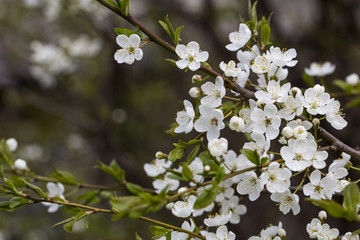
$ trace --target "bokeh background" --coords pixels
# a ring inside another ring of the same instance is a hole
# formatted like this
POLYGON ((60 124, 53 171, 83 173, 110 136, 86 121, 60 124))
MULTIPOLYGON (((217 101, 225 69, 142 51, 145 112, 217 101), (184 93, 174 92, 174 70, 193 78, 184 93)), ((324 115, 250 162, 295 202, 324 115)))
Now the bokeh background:
MULTIPOLYGON (((0 0, 0 137, 5 138, 15 137, 19 143, 17 157, 27 160, 30 167, 40 174, 47 175, 52 172, 52 166, 75 173, 78 179, 90 183, 112 185, 115 181, 94 167, 98 160, 108 163, 114 158, 125 169, 128 180, 151 188, 150 178, 146 177, 142 166, 153 159, 156 151, 169 152, 176 139, 165 133, 175 119, 176 111, 181 109, 181 101, 188 98, 193 72, 184 73, 163 60, 175 57, 152 43, 143 46, 144 56, 142 60, 131 65, 117 64, 112 56, 118 47, 115 41, 114 27, 135 29, 123 20, 93 0, 0 0)), ((271 28, 271 42, 282 48, 293 48, 297 50, 299 63, 289 71, 289 79, 293 86, 307 87, 302 81, 303 70, 314 61, 330 61, 336 65, 336 72, 326 79, 331 90, 336 92, 341 90, 330 84, 333 79, 342 79, 354 72, 359 74, 360 48, 360 0, 268 0, 258 2, 259 17, 266 16, 273 12, 271 28)), ((218 63, 236 58, 235 54, 228 52, 224 47, 228 42, 228 33, 239 28, 240 17, 247 19, 247 0, 130 0, 130 13, 166 39, 166 34, 157 23, 168 14, 174 26, 185 25, 181 35, 184 43, 194 40, 210 53, 209 64, 219 72, 218 63)), ((110 216, 98 215, 91 216, 88 220, 89 229, 78 223, 73 233, 68 233, 60 227, 50 227, 68 216, 63 209, 54 214, 48 214, 44 206, 38 204, 19 209, 14 213, 0 212, 0 239, 104 239, 133 239, 135 230, 144 239, 151 239, 148 224, 135 220, 124 219, 113 223, 110 216)), ((290 239, 309 239, 304 226, 317 216, 318 210, 309 203, 301 203, 302 210, 299 216, 283 215, 265 194, 264 201, 250 202, 244 197, 243 203, 248 206, 248 213, 242 217, 240 225, 230 227, 237 235, 237 239, 244 239, 257 234, 270 223, 277 224, 281 220, 290 239)), ((359 110, 355 108, 346 111, 349 126, 342 132, 331 131, 350 146, 359 146, 359 110)), ((358 225, 330 218, 328 222, 342 233, 360 228, 358 225)), ((169 219, 170 212, 165 210, 151 216, 158 219, 169 219)), ((243 140, 236 136, 240 144, 232 146, 235 151, 240 150, 243 140)), ((172 224, 181 225, 180 219, 169 220, 172 224)), ((351 97, 341 98, 342 104, 350 101, 351 97)), ((104 199, 100 204, 105 207, 109 207, 104 199)))

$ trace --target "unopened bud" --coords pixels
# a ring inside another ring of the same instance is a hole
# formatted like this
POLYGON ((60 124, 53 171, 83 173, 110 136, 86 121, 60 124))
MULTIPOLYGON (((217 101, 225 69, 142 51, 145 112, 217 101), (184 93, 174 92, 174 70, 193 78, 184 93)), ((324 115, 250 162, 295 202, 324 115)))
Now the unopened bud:
POLYGON ((320 120, 318 118, 314 118, 312 121, 312 123, 315 128, 315 129, 319 127, 320 125, 320 120))
POLYGON ((155 155, 156 158, 158 159, 162 159, 167 158, 168 155, 160 151, 158 151, 155 155))
POLYGON ((286 232, 283 228, 279 228, 278 231, 278 235, 281 237, 286 237, 286 232))
POLYGON ((211 140, 208 144, 208 148, 210 152, 211 155, 215 157, 218 157, 222 155, 227 151, 228 147, 228 142, 225 138, 221 138, 219 139, 215 139, 211 140))
POLYGON ((26 161, 21 159, 17 159, 14 163, 15 168, 18 170, 25 170, 27 169, 27 165, 26 161))
POLYGON ((325 87, 318 84, 317 84, 313 87, 314 89, 316 94, 319 95, 325 92, 325 87))
POLYGON ((296 122, 299 124, 303 123, 302 122, 302 120, 300 119, 296 119, 296 122))
POLYGON ((6 140, 6 144, 7 144, 10 150, 10 151, 14 152, 17 148, 18 144, 16 139, 14 138, 10 138, 6 140))
POLYGON ((205 165, 204 168, 204 172, 209 172, 211 169, 209 165, 205 165))
POLYGON ((297 94, 301 94, 302 92, 298 87, 294 87, 290 90, 290 94, 295 98, 295 97, 297 94))
POLYGON ((306 138, 308 134, 308 133, 304 126, 298 126, 294 128, 293 133, 294 137, 297 139, 306 139, 306 138))
POLYGON ((282 135, 287 139, 291 138, 293 135, 293 131, 291 127, 285 126, 287 127, 284 127, 282 131, 282 135))
POLYGON ((194 98, 197 98, 201 96, 202 92, 198 87, 192 87, 189 91, 189 95, 194 98))
POLYGON ((188 188, 186 187, 182 187, 178 189, 178 193, 182 193, 188 190, 188 188))
POLYGON ((202 80, 203 80, 201 75, 196 74, 196 76, 195 74, 192 78, 192 83, 194 83, 194 84, 202 82, 202 80))
POLYGON ((242 131, 244 129, 245 123, 243 119, 239 117, 235 116, 234 116, 230 119, 229 126, 230 129, 235 131, 238 132, 242 131))
POLYGON ((323 221, 327 219, 327 213, 324 211, 320 211, 318 215, 318 218, 322 221, 323 221))
POLYGON ((174 206, 174 204, 175 203, 171 202, 169 203, 165 206, 167 210, 171 210, 174 206))
POLYGON ((353 86, 357 85, 359 82, 359 78, 358 74, 354 73, 353 73, 349 75, 345 78, 346 83, 347 83, 353 86))

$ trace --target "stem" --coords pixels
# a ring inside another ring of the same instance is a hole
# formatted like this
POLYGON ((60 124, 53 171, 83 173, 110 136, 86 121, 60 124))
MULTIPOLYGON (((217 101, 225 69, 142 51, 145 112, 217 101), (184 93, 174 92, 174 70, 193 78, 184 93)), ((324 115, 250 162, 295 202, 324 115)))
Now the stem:
POLYGON ((203 239, 205 240, 206 238, 205 237, 195 233, 189 231, 172 225, 165 223, 152 219, 142 216, 141 216, 138 218, 144 221, 156 224, 160 226, 162 226, 166 228, 170 228, 175 230, 178 231, 183 232, 198 238, 203 239))
POLYGON ((233 98, 228 96, 224 96, 224 98, 225 98, 236 101, 241 101, 241 99, 233 98))

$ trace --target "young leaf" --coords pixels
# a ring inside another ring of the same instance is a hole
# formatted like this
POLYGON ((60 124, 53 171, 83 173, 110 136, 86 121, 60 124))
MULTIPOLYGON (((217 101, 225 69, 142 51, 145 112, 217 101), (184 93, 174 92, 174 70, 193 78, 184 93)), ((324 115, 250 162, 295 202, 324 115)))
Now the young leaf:
POLYGON ((336 218, 344 218, 347 216, 347 212, 345 210, 343 206, 336 202, 331 200, 318 200, 307 198, 305 200, 309 201, 316 205, 325 210, 332 216, 336 218))
POLYGON ((312 77, 307 74, 304 72, 302 76, 303 81, 309 86, 311 87, 315 86, 315 84, 312 77))
POLYGON ((178 27, 175 31, 174 36, 175 44, 178 44, 182 39, 180 37, 180 33, 184 26, 182 26, 178 27))
POLYGON ((131 183, 126 183, 126 186, 128 190, 132 193, 136 195, 138 195, 143 192, 144 192, 143 188, 139 185, 131 183))
POLYGON ((137 233, 136 231, 135 233, 135 240, 142 240, 142 239, 137 233))
POLYGON ((98 193, 97 191, 93 190, 94 191, 89 191, 81 195, 76 198, 77 201, 84 200, 83 205, 87 205, 89 203, 95 203, 99 202, 98 193))
POLYGON ((343 205, 347 213, 349 219, 350 218, 352 220, 358 219, 358 215, 359 195, 359 189, 356 183, 351 183, 347 185, 344 190, 343 195, 344 196, 343 205))
POLYGON ((206 189, 197 199, 194 204, 194 209, 201 209, 206 207, 213 203, 216 197, 218 191, 218 187, 217 184, 214 184, 210 189, 206 189))
POLYGON ((355 98, 349 102, 343 107, 346 109, 347 109, 355 107, 360 106, 360 97, 356 97, 358 98, 355 98))
POLYGON ((129 15, 129 0, 122 0, 121 3, 120 8, 122 13, 126 15, 125 16, 129 15))
POLYGON ((161 235, 165 233, 169 232, 169 230, 163 227, 154 225, 155 226, 150 226, 150 230, 153 235, 156 236, 161 235))
POLYGON ((125 176, 125 171, 122 169, 120 167, 115 160, 112 160, 109 166, 99 161, 100 165, 94 167, 100 169, 106 173, 110 175, 116 179, 120 182, 124 182, 125 176))
POLYGON ((220 184, 220 182, 222 182, 225 175, 225 172, 224 167, 220 167, 215 177, 214 181, 218 184, 220 184))
POLYGON ((182 176, 185 181, 192 181, 193 177, 193 174, 189 167, 185 164, 183 164, 182 167, 182 176))
POLYGON ((269 41, 270 37, 270 26, 267 24, 262 24, 261 27, 261 43, 264 45, 262 46, 266 46, 269 41))
POLYGON ((125 35, 129 37, 129 36, 133 34, 138 34, 136 33, 138 32, 134 31, 124 28, 114 28, 115 33, 118 35, 124 34, 125 35))
POLYGON ((172 161, 173 162, 177 160, 177 159, 181 159, 183 157, 184 153, 184 149, 182 148, 176 147, 178 148, 173 149, 169 154, 168 156, 168 160, 172 161))
POLYGON ((49 176, 52 177, 56 179, 60 182, 65 184, 74 185, 78 185, 78 183, 75 178, 70 172, 66 171, 64 171, 58 170, 54 168, 54 173, 49 176))
POLYGON ((187 158, 186 163, 189 164, 193 161, 198 154, 201 146, 201 144, 197 144, 190 153, 187 158))
POLYGON ((4 163, 9 166, 10 166, 12 162, 11 153, 11 152, 5 140, 3 139, 1 139, 0 142, 0 161, 4 163))
POLYGON ((342 80, 338 79, 337 79, 333 81, 333 84, 337 86, 343 90, 348 93, 351 93, 353 89, 353 86, 347 83, 342 80))
POLYGON ((46 198, 46 195, 44 191, 40 188, 39 187, 28 182, 24 179, 20 179, 27 187, 37 193, 40 197, 45 198, 46 198))
POLYGON ((239 151, 246 156, 250 161, 256 165, 260 165, 260 157, 256 150, 254 151, 255 150, 251 150, 249 149, 244 148, 239 151))

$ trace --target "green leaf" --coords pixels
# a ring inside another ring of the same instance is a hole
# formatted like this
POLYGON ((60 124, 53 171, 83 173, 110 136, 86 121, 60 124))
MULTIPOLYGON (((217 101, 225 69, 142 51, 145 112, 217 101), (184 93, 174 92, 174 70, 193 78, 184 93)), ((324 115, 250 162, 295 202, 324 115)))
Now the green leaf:
POLYGON ((209 63, 205 62, 201 62, 202 64, 210 69, 212 69, 209 63))
MULTIPOLYGON (((178 60, 170 59, 165 59, 165 61, 167 61, 173 65, 173 66, 177 67, 176 63, 177 61, 178 60)), ((170 126, 172 127, 168 130, 170 131, 170 129, 172 129, 171 133, 172 131, 173 133, 173 130, 179 125, 177 123, 173 123, 177 125, 172 126, 174 125, 170 126)), ((169 133, 168 131, 165 132, 169 133)))
POLYGON ((303 81, 309 86, 311 87, 315 86, 315 84, 312 77, 307 74, 304 72, 302 76, 303 81))
POLYGON ((67 231, 70 232, 72 232, 73 226, 76 222, 85 217, 89 214, 80 210, 75 216, 64 220, 52 226, 54 227, 59 225, 63 225, 64 224, 63 228, 67 231))
POLYGON ((4 176, 4 169, 2 165, 0 165, 0 177, 3 181, 5 177, 4 176))
POLYGON ((152 226, 150 226, 150 230, 153 235, 156 236, 168 233, 169 231, 170 230, 163 227, 154 225, 152 226))
POLYGON ((40 197, 45 198, 46 198, 47 195, 45 193, 41 188, 35 185, 30 183, 24 179, 20 179, 28 188, 32 190, 40 196, 40 197))
POLYGON ((344 199, 343 201, 343 205, 349 219, 354 220, 358 219, 358 214, 359 194, 359 189, 356 183, 349 183, 345 188, 343 192, 344 199))
POLYGON ((346 109, 352 108, 355 107, 360 106, 360 97, 357 97, 355 98, 351 101, 347 103, 344 107, 346 109))
POLYGON ((240 150, 241 153, 245 155, 248 159, 249 160, 253 163, 258 166, 259 164, 260 166, 260 157, 256 150, 255 151, 253 150, 248 149, 244 148, 240 150))
POLYGON ((206 207, 213 203, 215 199, 218 192, 218 188, 217 184, 215 184, 210 188, 205 190, 197 199, 194 204, 194 209, 201 209, 206 207))
POLYGON ((11 152, 5 140, 3 139, 1 139, 0 142, 0 161, 4 163, 9 166, 13 163, 12 162, 11 152))
POLYGON ((79 207, 70 206, 66 205, 65 207, 64 205, 65 210, 68 214, 75 215, 76 215, 80 212, 83 212, 81 208, 79 207))
POLYGON ((65 184, 74 185, 78 185, 78 183, 75 178, 70 172, 66 171, 64 171, 58 170, 54 168, 54 173, 53 173, 49 176, 52 177, 56 179, 60 182, 65 184))
POLYGON ((167 25, 170 32, 170 36, 174 41, 175 37, 175 32, 173 27, 169 19, 168 15, 167 14, 165 20, 167 25))
MULTIPOLYGON (((140 35, 137 32, 138 29, 135 31, 124 28, 114 28, 114 30, 117 35, 121 35, 123 34, 129 37, 129 36, 133 34, 137 34, 140 35)), ((140 36, 141 38, 141 35, 140 36)))
POLYGON ((218 184, 220 184, 220 182, 222 182, 225 175, 225 172, 224 167, 220 167, 215 177, 214 181, 218 184))
POLYGON ((183 157, 184 153, 184 149, 182 148, 176 147, 178 148, 173 149, 169 154, 168 156, 168 160, 172 161, 173 162, 177 160, 177 159, 181 159, 183 157))
POLYGON ((168 27, 166 23, 160 20, 158 21, 159 23, 162 27, 167 33, 172 39, 171 32, 168 27))
POLYGON ((140 195, 139 194, 144 192, 143 188, 139 185, 131 183, 126 183, 126 186, 128 190, 132 193, 136 195, 140 195))
POLYGON ((351 93, 353 89, 353 86, 347 83, 342 80, 338 79, 337 79, 333 81, 333 84, 337 86, 343 90, 348 93, 351 93))
POLYGON ((199 158, 200 158, 204 166, 208 165, 210 167, 210 171, 214 171, 217 172, 219 168, 219 166, 216 161, 215 161, 213 156, 211 155, 209 151, 204 151, 199 154, 199 158))
POLYGON ((23 206, 27 204, 28 204, 28 200, 24 198, 20 197, 14 197, 12 198, 11 198, 9 206, 11 209, 18 208, 23 206))
POLYGON ((142 240, 142 239, 137 233, 136 231, 135 233, 135 240, 142 240))
POLYGON ((129 0, 122 0, 121 2, 120 9, 123 14, 125 14, 125 16, 128 16, 129 14, 129 0))
POLYGON ((182 178, 186 181, 192 181, 193 177, 193 173, 192 172, 188 166, 189 165, 183 164, 182 165, 182 178))
POLYGON ((198 154, 200 150, 201 144, 197 144, 190 153, 187 158, 186 163, 189 164, 195 159, 198 154))
POLYGON ((89 203, 95 203, 99 202, 98 193, 97 191, 93 190, 91 191, 89 191, 83 194, 78 196, 76 199, 77 201, 84 200, 83 205, 87 205, 89 203))
POLYGON ((180 37, 181 30, 182 30, 184 26, 182 26, 178 27, 175 31, 174 36, 175 44, 178 44, 182 39, 180 37))
POLYGON ((347 213, 343 206, 336 202, 331 200, 318 200, 307 198, 305 200, 309 201, 316 205, 325 210, 332 216, 336 218, 345 218, 347 215, 347 213))
POLYGON ((265 47, 269 41, 270 37, 270 26, 267 24, 262 24, 261 27, 261 42, 265 47))
POLYGON ((142 215, 148 212, 148 206, 142 198, 138 196, 126 196, 124 197, 113 197, 110 199, 110 203, 114 212, 116 212, 116 215, 112 218, 115 220, 126 217, 135 218, 137 218, 142 215))
POLYGON ((101 162, 98 163, 101 164, 94 167, 100 169, 106 173, 110 175, 116 179, 120 182, 123 183, 125 179, 125 171, 122 169, 120 167, 115 160, 112 160, 109 166, 101 162))
POLYGON ((260 164, 261 165, 262 165, 266 163, 269 159, 268 157, 263 157, 262 159, 261 157, 260 164))
POLYGON ((257 4, 259 2, 255 1, 251 9, 250 19, 254 21, 255 22, 257 22, 257 8, 256 10, 257 4))

